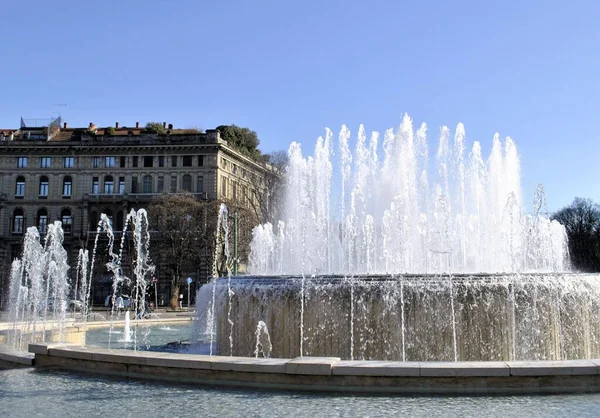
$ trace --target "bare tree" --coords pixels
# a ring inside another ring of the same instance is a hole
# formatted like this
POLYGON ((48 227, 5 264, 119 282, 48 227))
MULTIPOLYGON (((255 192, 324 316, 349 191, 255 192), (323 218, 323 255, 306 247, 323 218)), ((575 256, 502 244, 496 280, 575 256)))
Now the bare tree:
POLYGON ((600 206, 589 199, 575 198, 572 204, 560 210, 553 215, 553 218, 562 224, 566 230, 569 242, 569 250, 571 261, 574 267, 583 271, 600 271, 600 206))
POLYGON ((274 223, 279 220, 283 204, 285 180, 285 172, 288 161, 288 154, 284 151, 278 151, 264 156, 264 162, 262 163, 265 169, 263 175, 254 175, 251 179, 250 191, 247 197, 249 204, 255 215, 259 223, 264 223, 269 222, 274 223))
POLYGON ((211 253, 214 249, 215 231, 216 224, 214 221, 218 213, 218 202, 197 201, 193 194, 163 194, 156 197, 149 209, 150 219, 150 224, 155 230, 156 237, 153 248, 155 253, 154 260, 162 267, 167 270, 170 277, 172 292, 169 305, 174 309, 178 307, 178 300, 180 280, 185 273, 194 271, 201 262, 206 262, 206 255, 211 253))

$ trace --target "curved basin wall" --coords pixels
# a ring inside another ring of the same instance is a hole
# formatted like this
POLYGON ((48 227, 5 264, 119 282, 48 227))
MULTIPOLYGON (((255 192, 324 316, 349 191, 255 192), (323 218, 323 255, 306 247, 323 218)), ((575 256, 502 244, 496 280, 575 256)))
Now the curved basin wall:
MULTIPOLYGON (((527 275, 431 276, 386 276, 347 278, 334 276, 302 279, 297 277, 251 277, 231 279, 231 312, 226 279, 218 279, 216 291, 216 334, 217 354, 224 355, 253 356, 256 348, 256 329, 259 321, 266 323, 272 344, 271 357, 293 358, 299 356, 335 356, 346 359, 421 361, 550 360, 600 358, 600 275, 557 274, 553 275, 527 275)), ((200 292, 212 292, 212 285, 206 285, 200 292)))

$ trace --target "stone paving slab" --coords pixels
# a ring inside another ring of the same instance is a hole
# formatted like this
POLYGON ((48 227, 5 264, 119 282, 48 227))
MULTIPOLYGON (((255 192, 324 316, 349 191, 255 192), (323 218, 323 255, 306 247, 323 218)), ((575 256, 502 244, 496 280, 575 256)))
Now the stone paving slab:
POLYGON ((504 362, 420 362, 420 376, 429 377, 481 377, 504 376, 510 376, 510 367, 504 362))
POLYGON ((577 375, 594 375, 598 374, 598 365, 592 361, 586 360, 570 360, 566 361, 510 361, 505 363, 510 367, 510 376, 554 376, 577 375))
POLYGON ((338 357, 298 357, 288 361, 286 364, 285 374, 316 375, 332 375, 332 366, 342 360, 338 357))
POLYGON ((367 376, 411 376, 415 377, 420 376, 420 362, 379 361, 369 361, 345 360, 333 364, 332 375, 367 376))
POLYGON ((8 346, 4 344, 0 344, 0 363, 5 363, 9 365, 13 364, 21 366, 33 366, 34 362, 34 356, 31 354, 22 352, 15 350, 8 346))
POLYGON ((176 368, 202 369, 207 370, 211 370, 211 363, 208 356, 200 356, 191 354, 169 353, 144 352, 145 357, 145 364, 149 366, 167 367, 176 368))
POLYGON ((224 358, 215 360, 211 360, 212 370, 231 371, 261 373, 278 373, 282 374, 286 373, 286 364, 290 361, 287 359, 272 359, 256 358, 234 357, 226 357, 224 358))

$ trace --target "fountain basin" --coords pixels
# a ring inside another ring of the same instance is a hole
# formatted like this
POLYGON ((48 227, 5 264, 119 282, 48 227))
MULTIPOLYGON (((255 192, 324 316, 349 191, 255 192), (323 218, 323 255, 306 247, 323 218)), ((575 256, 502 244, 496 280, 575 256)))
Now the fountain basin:
MULTIPOLYGON (((262 321, 267 325, 272 344, 271 357, 292 358, 301 356, 336 357, 347 360, 428 361, 498 361, 571 360, 600 358, 600 274, 556 274, 396 275, 377 275, 348 277, 331 275, 306 278, 295 276, 248 276, 217 279, 215 291, 217 355, 253 356, 256 344, 255 330, 257 322, 262 321)), ((209 301, 213 283, 200 288, 197 300, 209 301)))

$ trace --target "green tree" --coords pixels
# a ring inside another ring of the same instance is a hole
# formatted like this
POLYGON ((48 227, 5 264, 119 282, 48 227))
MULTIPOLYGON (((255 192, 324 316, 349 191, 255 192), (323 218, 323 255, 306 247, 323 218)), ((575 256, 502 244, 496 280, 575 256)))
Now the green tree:
POLYGON ((155 122, 148 122, 145 127, 146 130, 151 133, 165 134, 166 133, 165 129, 161 123, 155 122))
POLYGON ((219 132, 222 139, 226 140, 230 146, 247 156, 256 160, 261 160, 262 155, 258 147, 260 143, 259 139, 255 131, 253 131, 246 127, 240 127, 236 125, 221 125, 216 128, 219 132))
POLYGON ((595 272, 600 271, 600 206, 594 203, 591 199, 575 198, 572 204, 556 212, 552 217, 564 226, 569 240, 568 244, 571 262, 577 270, 595 272))

